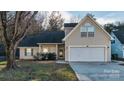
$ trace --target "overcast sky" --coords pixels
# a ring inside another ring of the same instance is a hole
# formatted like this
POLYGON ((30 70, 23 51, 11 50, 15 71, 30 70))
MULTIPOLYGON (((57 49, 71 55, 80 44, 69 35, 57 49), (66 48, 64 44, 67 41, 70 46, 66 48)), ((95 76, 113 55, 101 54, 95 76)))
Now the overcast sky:
POLYGON ((70 22, 71 17, 76 16, 80 16, 78 17, 82 18, 88 13, 93 13, 91 14, 95 15, 95 17, 99 23, 103 25, 103 24, 110 23, 118 21, 122 22, 123 20, 124 22, 124 12, 122 11, 115 12, 114 10, 114 12, 112 11, 108 12, 110 11, 105 12, 107 11, 96 11, 98 12, 94 11, 96 12, 91 11, 93 12, 89 11, 63 11, 65 12, 61 12, 64 18, 65 18, 65 22, 70 22))

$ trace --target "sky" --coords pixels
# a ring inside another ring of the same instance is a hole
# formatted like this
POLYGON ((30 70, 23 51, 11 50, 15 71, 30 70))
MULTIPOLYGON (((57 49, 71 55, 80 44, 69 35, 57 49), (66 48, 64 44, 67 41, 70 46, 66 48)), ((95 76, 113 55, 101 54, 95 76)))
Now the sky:
POLYGON ((70 21, 74 16, 78 16, 81 20, 87 13, 91 13, 96 16, 94 17, 97 19, 97 23, 98 22, 102 25, 103 25, 107 23, 114 23, 120 21, 120 22, 124 22, 124 11, 62 11, 61 13, 65 20, 65 23, 70 22, 70 21))

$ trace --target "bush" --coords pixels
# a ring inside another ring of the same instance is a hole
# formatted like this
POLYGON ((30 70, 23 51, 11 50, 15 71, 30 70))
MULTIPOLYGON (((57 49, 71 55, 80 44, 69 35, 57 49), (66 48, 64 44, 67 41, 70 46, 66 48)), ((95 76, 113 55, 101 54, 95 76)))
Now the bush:
POLYGON ((36 53, 38 54, 34 55, 34 59, 37 60, 42 60, 42 55, 40 53, 36 53))
POLYGON ((55 60, 56 58, 56 54, 54 53, 49 53, 47 54, 48 56, 48 60, 55 60))
POLYGON ((38 61, 43 60, 56 60, 56 54, 54 53, 36 53, 38 54, 34 55, 34 59, 36 60, 40 60, 38 61))
POLYGON ((124 61, 124 58, 119 58, 116 60, 123 61, 124 61))
POLYGON ((118 59, 118 54, 112 54, 112 59, 118 59))

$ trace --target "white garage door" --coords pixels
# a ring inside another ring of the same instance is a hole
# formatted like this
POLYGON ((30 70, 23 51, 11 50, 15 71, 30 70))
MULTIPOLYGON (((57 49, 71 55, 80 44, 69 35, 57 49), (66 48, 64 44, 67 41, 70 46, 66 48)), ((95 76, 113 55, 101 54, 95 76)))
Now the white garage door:
POLYGON ((85 61, 89 62, 93 61, 91 62, 95 61, 99 61, 103 62, 104 60, 104 48, 89 48, 75 47, 71 47, 70 50, 70 61, 85 61))

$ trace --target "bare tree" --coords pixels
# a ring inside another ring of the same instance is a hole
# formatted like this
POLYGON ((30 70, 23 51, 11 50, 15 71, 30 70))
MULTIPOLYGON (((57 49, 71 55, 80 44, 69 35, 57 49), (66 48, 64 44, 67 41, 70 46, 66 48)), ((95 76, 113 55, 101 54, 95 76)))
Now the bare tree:
POLYGON ((53 11, 50 15, 49 17, 47 30, 50 31, 60 31, 62 28, 64 23, 64 19, 62 17, 61 13, 57 11, 53 11))
POLYGON ((47 17, 47 15, 45 11, 41 11, 43 12, 38 12, 34 19, 31 21, 31 25, 28 30, 29 30, 27 35, 30 34, 37 34, 42 31, 44 31, 47 24, 46 25, 45 21, 47 17))
POLYGON ((80 20, 80 15, 76 16, 72 16, 70 20, 70 23, 78 23, 80 20))
POLYGON ((0 31, 2 34, 2 38, 3 36, 6 52, 7 63, 6 68, 9 69, 16 69, 17 67, 16 63, 15 62, 15 55, 17 47, 20 42, 25 36, 29 30, 28 30, 31 24, 31 22, 34 18, 37 13, 37 11, 31 12, 33 11, 16 11, 12 12, 2 11, 0 13, 0 31))

